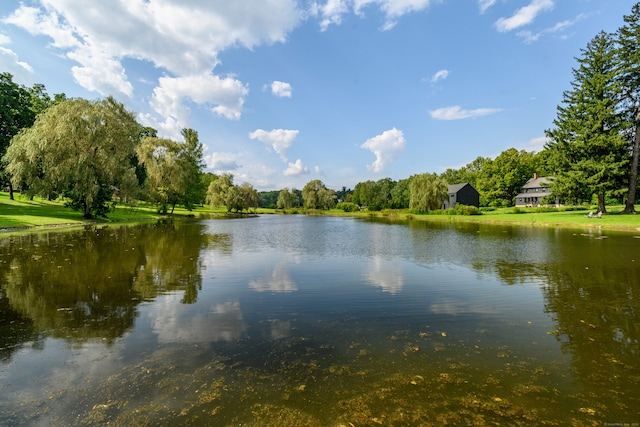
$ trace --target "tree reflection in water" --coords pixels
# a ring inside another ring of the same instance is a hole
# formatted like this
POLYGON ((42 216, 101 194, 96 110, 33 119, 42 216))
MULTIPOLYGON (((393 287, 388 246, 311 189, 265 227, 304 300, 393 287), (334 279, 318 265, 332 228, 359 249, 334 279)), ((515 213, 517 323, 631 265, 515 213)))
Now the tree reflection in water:
POLYGON ((230 237, 222 235, 207 235, 203 225, 184 224, 169 222, 139 226, 91 226, 69 233, 48 232, 18 236, 3 240, 0 246, 0 258, 7 267, 1 275, 2 282, 3 327, 7 331, 1 335, 3 352, 14 351, 20 348, 19 336, 25 341, 49 336, 80 343, 96 337, 110 343, 132 328, 139 304, 165 293, 182 292, 182 303, 191 304, 195 302, 202 284, 201 250, 210 245, 228 246, 230 237))

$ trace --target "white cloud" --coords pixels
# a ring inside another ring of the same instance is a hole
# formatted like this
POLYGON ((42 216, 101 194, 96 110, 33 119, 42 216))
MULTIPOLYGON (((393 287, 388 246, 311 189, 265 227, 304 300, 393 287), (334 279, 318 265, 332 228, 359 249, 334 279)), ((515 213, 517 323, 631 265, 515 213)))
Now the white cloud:
POLYGON ((485 13, 489 8, 495 4, 497 0, 478 0, 479 10, 480 8, 480 13, 485 13))
POLYGON ((318 10, 322 16, 322 20, 320 24, 321 31, 325 31, 332 24, 339 25, 342 19, 342 15, 347 13, 349 9, 346 0, 327 0, 324 6, 318 6, 318 10))
POLYGON ((532 43, 538 41, 540 37, 550 34, 561 33, 572 26, 581 19, 585 15, 581 14, 576 19, 572 20, 567 20, 556 23, 553 27, 547 28, 540 31, 536 33, 526 30, 520 31, 516 35, 524 39, 525 43, 532 43))
POLYGON ((163 77, 159 79, 159 85, 154 90, 150 104, 156 113, 164 118, 164 122, 160 123, 160 128, 172 136, 186 125, 190 111, 184 103, 185 100, 189 100, 196 104, 209 107, 213 113, 226 118, 236 120, 240 118, 245 97, 249 89, 241 82, 232 77, 223 77, 207 73, 202 74, 179 77, 163 77))
POLYGON ((288 163, 288 168, 283 171, 283 175, 288 176, 294 176, 305 175, 310 173, 308 168, 302 163, 301 159, 297 159, 295 163, 288 163))
POLYGON ((349 13, 350 7, 356 15, 363 16, 363 9, 371 5, 377 6, 385 15, 385 21, 382 27, 384 31, 392 29, 396 24, 399 18, 408 13, 421 11, 427 9, 434 0, 327 0, 323 6, 316 3, 312 6, 312 14, 320 14, 322 18, 320 25, 322 31, 324 31, 331 25, 337 25, 341 24, 343 15, 349 13))
POLYGON ((530 4, 519 9, 509 18, 501 18, 497 20, 495 24, 499 32, 507 32, 532 23, 540 12, 552 9, 554 6, 554 0, 532 0, 530 4))
POLYGON ((266 131, 262 129, 257 129, 257 130, 249 134, 249 138, 260 141, 266 144, 280 155, 281 159, 286 162, 287 160, 286 151, 293 143, 299 132, 298 130, 275 129, 270 131, 266 131))
POLYGON ((13 75, 16 82, 23 84, 34 75, 34 71, 28 63, 20 61, 18 55, 10 49, 0 46, 0 69, 13 75))
POLYGON ((541 136, 532 139, 526 143, 526 145, 522 148, 528 151, 540 152, 540 151, 544 150, 545 144, 551 140, 545 136, 541 136))
POLYGON ((406 141, 403 135, 403 132, 395 128, 385 131, 381 134, 367 140, 361 147, 369 150, 376 155, 376 161, 370 165, 367 165, 368 169, 374 172, 381 172, 387 164, 394 161, 403 151, 405 147, 406 141))
POLYGON ((52 46, 57 48, 64 49, 74 48, 80 46, 81 44, 74 34, 74 31, 72 27, 62 22, 63 18, 50 6, 44 11, 38 8, 21 5, 15 12, 3 20, 4 22, 18 26, 23 28, 33 35, 42 35, 50 37, 53 41, 52 46))
POLYGON ((469 110, 465 110, 458 106, 453 106, 449 107, 445 107, 430 111, 429 113, 432 118, 438 120, 456 120, 472 118, 493 114, 501 111, 501 109, 489 108, 482 108, 469 110))
POLYGON ((271 90, 273 95, 280 97, 285 97, 292 98, 292 88, 290 84, 285 82, 277 81, 273 81, 271 85, 271 90))
POLYGON ((160 79, 150 103, 160 118, 146 118, 158 123, 162 129, 178 129, 185 126, 189 111, 183 102, 190 99, 197 104, 211 106, 214 113, 229 119, 239 119, 248 87, 236 79, 215 74, 219 53, 230 47, 241 46, 248 48, 285 41, 287 36, 304 18, 296 0, 244 0, 240 2, 184 2, 180 0, 134 0, 114 2, 95 2, 79 7, 76 0, 41 0, 41 8, 22 5, 3 21, 20 27, 34 35, 49 37, 52 41, 51 46, 77 64, 71 70, 76 81, 86 89, 105 95, 119 93, 132 97, 133 89, 122 63, 125 58, 152 64, 159 73, 167 75, 160 79), (188 86, 200 83, 204 86, 188 86))
POLYGON ((112 57, 97 46, 93 45, 83 45, 77 49, 68 53, 66 56, 82 65, 72 67, 71 70, 75 80, 83 87, 91 91, 97 92, 104 96, 115 94, 123 94, 129 97, 133 96, 133 86, 128 80, 124 68, 120 62, 112 57))
POLYGON ((237 170, 242 166, 237 163, 239 155, 231 153, 214 152, 214 153, 204 156, 204 158, 207 168, 215 171, 226 172, 237 170))
POLYGON ((432 82, 430 83, 435 83, 440 80, 443 80, 447 78, 449 74, 449 71, 445 69, 444 69, 437 71, 432 77, 430 81, 432 82))

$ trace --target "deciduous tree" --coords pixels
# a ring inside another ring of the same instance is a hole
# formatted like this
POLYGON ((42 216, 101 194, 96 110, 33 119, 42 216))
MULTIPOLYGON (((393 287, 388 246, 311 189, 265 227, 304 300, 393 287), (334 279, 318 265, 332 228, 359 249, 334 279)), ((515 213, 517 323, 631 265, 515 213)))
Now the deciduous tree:
POLYGON ((448 187, 446 181, 435 174, 426 173, 418 175, 415 175, 410 178, 410 208, 419 211, 424 211, 440 209, 442 203, 448 196, 448 187))
MULTIPOLYGON (((0 160, 5 154, 10 144, 11 139, 22 129, 31 126, 35 120, 37 114, 33 106, 33 96, 26 87, 13 82, 13 76, 9 73, 0 73, 0 160)), ((0 185, 9 184, 10 195, 10 199, 14 200, 13 191, 13 186, 10 179, 10 174, 6 173, 4 163, 0 161, 0 181, 0 185)))
POLYGON ((107 204, 115 196, 123 197, 137 185, 134 166, 130 163, 139 140, 140 126, 136 121, 134 115, 112 97, 92 102, 82 99, 70 99, 55 103, 39 115, 32 127, 25 129, 13 138, 6 155, 7 169, 11 175, 13 184, 20 187, 24 182, 31 192, 45 196, 54 191, 69 199, 68 205, 83 212, 84 217, 105 216, 109 209, 107 204))
POLYGON ((277 207, 280 209, 289 209, 293 207, 295 202, 295 194, 287 188, 283 188, 279 193, 277 201, 277 207))
POLYGON ((336 196, 334 191, 326 188, 325 184, 318 180, 312 180, 305 185, 302 191, 302 195, 305 208, 312 209, 330 209, 336 205, 336 196))
POLYGON ((203 165, 203 157, 202 146, 199 142, 197 132, 192 129, 183 129, 182 134, 185 139, 183 143, 177 142, 167 139, 150 136, 144 136, 137 151, 139 162, 144 166, 146 173, 145 187, 148 198, 159 204, 159 212, 164 213, 173 212, 176 205, 182 204, 187 210, 191 210, 204 199, 204 190, 201 178, 203 165))
POLYGON ((477 180, 477 188, 481 196, 481 205, 502 206, 512 206, 515 198, 526 181, 531 178, 535 170, 534 153, 523 150, 518 151, 514 147, 504 151, 493 160, 485 159, 482 163, 482 170, 477 180))

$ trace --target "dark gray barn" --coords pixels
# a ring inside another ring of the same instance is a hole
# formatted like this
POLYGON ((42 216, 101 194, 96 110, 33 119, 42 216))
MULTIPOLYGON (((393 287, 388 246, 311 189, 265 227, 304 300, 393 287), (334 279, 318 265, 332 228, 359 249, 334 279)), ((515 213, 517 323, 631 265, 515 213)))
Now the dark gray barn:
POLYGON ((458 203, 465 205, 474 206, 479 207, 479 193, 471 184, 467 183, 448 185, 448 199, 442 202, 442 209, 453 208, 458 203))

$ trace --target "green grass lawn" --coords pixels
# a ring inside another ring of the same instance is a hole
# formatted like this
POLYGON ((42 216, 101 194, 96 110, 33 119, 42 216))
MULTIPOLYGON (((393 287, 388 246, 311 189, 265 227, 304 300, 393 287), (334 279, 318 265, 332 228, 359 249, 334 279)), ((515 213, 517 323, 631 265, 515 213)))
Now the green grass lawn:
MULTIPOLYGON (((536 208, 506 208, 488 212, 475 216, 466 216, 439 214, 423 215, 411 213, 407 210, 387 210, 380 212, 362 212, 348 213, 335 209, 328 211, 315 211, 309 214, 364 217, 381 217, 400 220, 407 219, 429 221, 507 223, 531 226, 614 229, 640 231, 640 215, 622 215, 623 206, 607 206, 608 213, 599 219, 584 217, 590 210, 544 212, 536 208)), ((75 226, 100 222, 128 222, 151 221, 164 217, 155 211, 155 206, 141 203, 134 208, 121 205, 109 214, 107 219, 89 220, 84 219, 81 213, 65 207, 63 201, 48 201, 37 198, 31 200, 18 194, 15 201, 9 200, 8 192, 0 192, 0 233, 11 230, 61 226, 75 226)), ((225 208, 213 209, 198 207, 193 212, 177 207, 173 215, 176 218, 196 217, 225 215, 225 208)), ((256 213, 267 214, 286 213, 280 210, 260 208, 256 213)), ((305 209, 298 209, 289 212, 305 213, 305 209)), ((640 205, 635 208, 640 212, 640 205)), ((597 209, 591 209, 594 213, 597 209)))
MULTIPOLYGON (((135 207, 119 206, 104 219, 90 220, 84 219, 81 212, 65 207, 62 201, 49 201, 37 198, 32 200, 15 193, 15 200, 10 200, 7 192, 0 192, 0 232, 4 231, 36 227, 75 226, 100 222, 132 222, 156 220, 164 216, 156 212, 155 206, 142 203, 135 207)), ((224 213, 223 209, 213 210, 206 208, 199 208, 191 212, 177 206, 173 216, 177 218, 202 215, 218 215, 224 213)))
MULTIPOLYGON (((565 211, 561 209, 553 212, 545 212, 535 208, 504 208, 482 213, 482 215, 466 216, 459 215, 431 214, 422 215, 412 214, 407 211, 386 211, 368 214, 373 216, 388 217, 392 219, 409 219, 431 221, 479 222, 486 223, 506 223, 530 226, 561 227, 614 229, 640 231, 640 214, 634 215, 621 215, 624 206, 607 206, 607 213, 601 218, 588 218, 584 216, 591 212, 596 212, 597 208, 586 210, 565 211)), ((636 206, 636 210, 640 213, 640 206, 636 206)))

